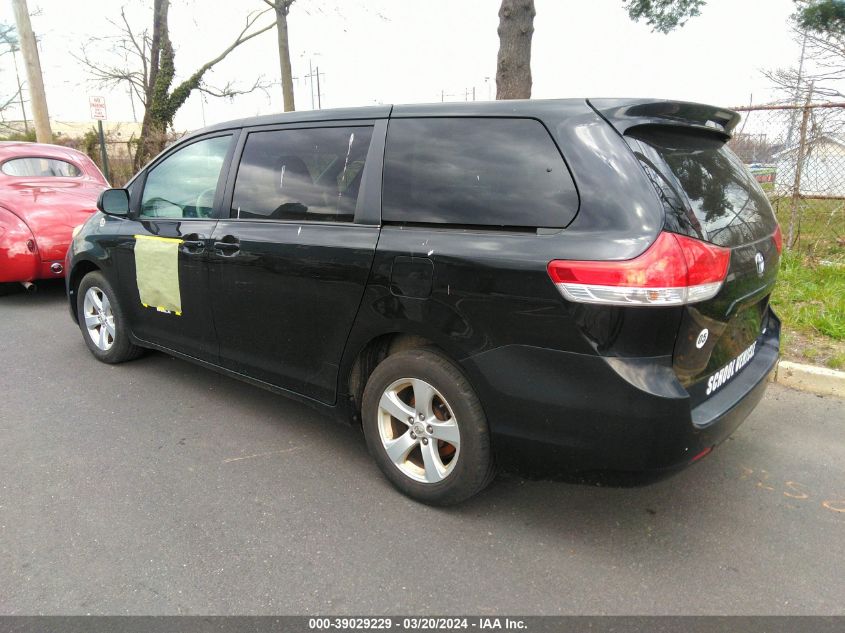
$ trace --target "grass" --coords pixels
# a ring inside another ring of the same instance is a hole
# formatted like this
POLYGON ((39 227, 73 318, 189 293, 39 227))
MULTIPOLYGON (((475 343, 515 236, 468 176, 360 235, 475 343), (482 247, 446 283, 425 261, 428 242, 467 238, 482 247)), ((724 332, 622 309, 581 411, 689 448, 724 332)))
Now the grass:
MULTIPOLYGON (((845 200, 810 198, 799 199, 800 222, 797 228, 797 242, 794 249, 801 253, 818 259, 836 261, 845 263, 845 200)), ((792 202, 788 197, 775 198, 770 199, 786 239, 791 214, 792 202)))
POLYGON ((796 361, 826 366, 835 369, 845 369, 845 264, 833 262, 823 263, 798 252, 785 251, 782 258, 778 281, 770 301, 783 324, 782 353, 785 357, 796 361))
MULTIPOLYGON (((771 298, 772 305, 783 322, 782 353, 784 357, 801 362, 823 365, 836 369, 845 369, 845 200, 803 198, 799 200, 800 219, 796 244, 783 254, 778 282, 771 298)), ((767 190, 786 239, 793 201, 788 197, 775 197, 767 190)))
POLYGON ((772 303, 782 320, 790 327, 802 330, 807 330, 827 336, 839 341, 845 341, 845 265, 836 263, 824 264, 787 250, 782 257, 779 279, 772 297, 772 303))

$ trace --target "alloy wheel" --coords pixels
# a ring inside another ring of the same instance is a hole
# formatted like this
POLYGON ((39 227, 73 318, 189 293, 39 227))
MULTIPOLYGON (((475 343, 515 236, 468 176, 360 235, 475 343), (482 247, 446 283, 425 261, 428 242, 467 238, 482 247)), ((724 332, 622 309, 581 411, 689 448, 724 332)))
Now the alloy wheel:
POLYGON ((115 337, 115 322, 111 304, 106 294, 98 287, 92 286, 85 293, 83 304, 83 315, 87 332, 98 349, 108 351, 114 343, 115 337))
POLYGON ((404 378, 394 382, 385 389, 379 401, 378 416, 378 427, 382 444, 389 458, 401 472, 415 481, 432 484, 442 481, 454 470, 460 455, 460 433, 457 420, 450 405, 438 390, 423 380, 412 378, 404 378))

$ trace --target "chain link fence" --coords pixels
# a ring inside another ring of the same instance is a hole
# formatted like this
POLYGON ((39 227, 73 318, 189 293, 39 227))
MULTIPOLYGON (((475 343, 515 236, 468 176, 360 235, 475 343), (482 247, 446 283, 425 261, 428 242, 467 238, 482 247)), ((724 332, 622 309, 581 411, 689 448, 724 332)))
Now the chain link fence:
POLYGON ((751 106, 735 108, 742 116, 729 145, 746 165, 768 196, 781 224, 786 247, 820 259, 841 262, 845 261, 845 103, 808 104, 802 105, 779 105, 751 106))

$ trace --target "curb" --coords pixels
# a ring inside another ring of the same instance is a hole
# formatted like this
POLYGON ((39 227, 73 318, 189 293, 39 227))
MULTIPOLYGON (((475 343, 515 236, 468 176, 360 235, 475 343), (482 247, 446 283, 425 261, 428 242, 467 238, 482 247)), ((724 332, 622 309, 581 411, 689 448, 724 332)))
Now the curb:
POLYGON ((777 365, 775 370, 771 375, 770 380, 790 388, 822 395, 827 395, 841 398, 845 398, 845 372, 816 366, 802 364, 789 361, 781 360, 777 365))

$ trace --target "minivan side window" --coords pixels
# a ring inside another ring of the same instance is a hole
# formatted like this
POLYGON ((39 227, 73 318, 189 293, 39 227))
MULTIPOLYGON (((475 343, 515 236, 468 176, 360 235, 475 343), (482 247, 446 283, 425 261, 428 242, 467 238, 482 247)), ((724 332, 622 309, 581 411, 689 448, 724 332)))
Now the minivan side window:
POLYGON ((385 222, 451 224, 508 227, 564 227, 573 219, 578 207, 578 197, 575 185, 560 153, 544 126, 534 119, 455 118, 391 119, 388 130, 384 174, 382 218, 385 222))
POLYGON ((214 199, 222 167, 233 138, 229 135, 200 140, 174 152, 152 168, 146 178, 141 203, 140 218, 212 218, 214 199))
POLYGON ((242 219, 271 219, 275 220, 349 222, 353 221, 365 161, 372 135, 372 127, 334 127, 251 132, 246 141, 238 170, 232 202, 231 217, 242 219))

